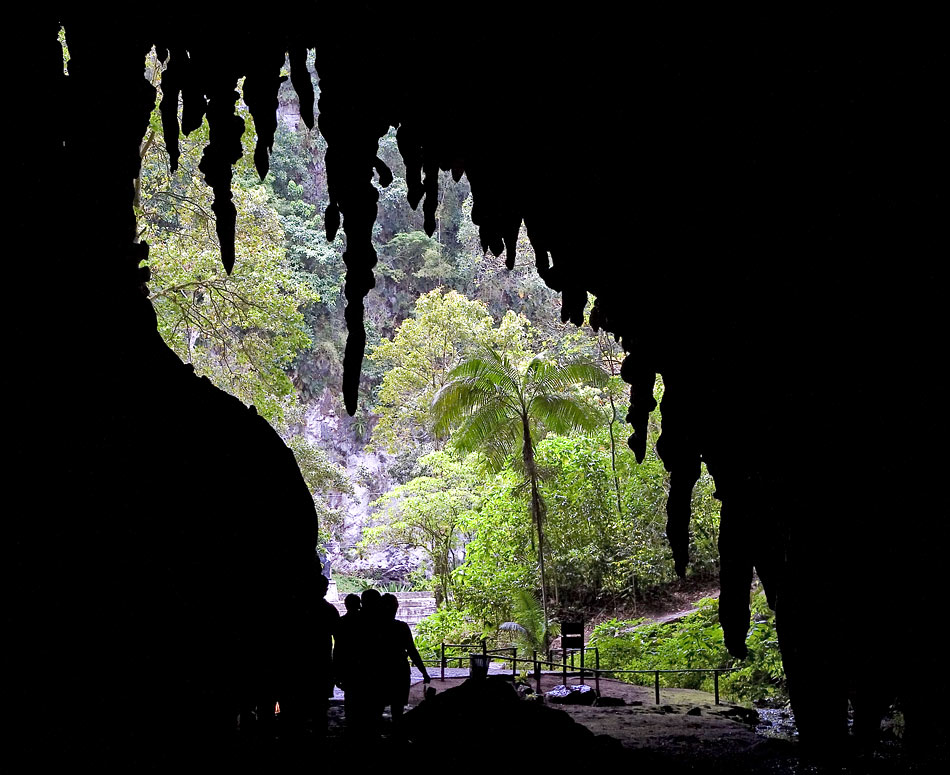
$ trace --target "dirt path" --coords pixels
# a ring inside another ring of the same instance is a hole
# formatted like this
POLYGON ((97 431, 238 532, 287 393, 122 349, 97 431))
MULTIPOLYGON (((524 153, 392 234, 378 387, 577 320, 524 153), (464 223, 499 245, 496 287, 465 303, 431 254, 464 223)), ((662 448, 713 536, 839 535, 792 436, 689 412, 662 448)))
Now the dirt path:
POLYGON ((720 593, 718 580, 698 580, 689 579, 671 583, 662 595, 623 607, 615 607, 605 608, 590 616, 585 631, 588 638, 597 624, 613 619, 622 621, 640 619, 644 620, 640 626, 657 623, 662 624, 678 620, 693 612, 695 603, 704 598, 718 598, 720 593))
MULTIPOLYGON (((620 741, 625 749, 651 756, 658 761, 673 760, 679 766, 694 764, 715 772, 755 772, 764 761, 794 756, 794 745, 767 739, 755 733, 755 712, 729 705, 715 706, 713 695, 703 692, 679 689, 661 689, 661 705, 656 705, 653 688, 633 685, 609 679, 601 679, 601 696, 624 701, 624 705, 609 707, 553 706, 565 711, 576 721, 597 735, 608 735, 620 741)), ((434 679, 431 684, 439 693, 462 683, 466 679, 460 678, 434 679)), ((542 692, 546 692, 561 682, 559 675, 547 674, 542 677, 542 692)), ((423 684, 413 685, 409 702, 415 706, 423 699, 423 684)), ((769 772, 783 771, 769 766, 769 772)))
MULTIPOLYGON (((647 617, 643 624, 664 624, 679 620, 690 614, 694 613, 696 609, 692 602, 688 607, 658 615, 647 617)), ((717 588, 712 594, 704 595, 701 597, 709 597, 718 599, 720 593, 717 588)))

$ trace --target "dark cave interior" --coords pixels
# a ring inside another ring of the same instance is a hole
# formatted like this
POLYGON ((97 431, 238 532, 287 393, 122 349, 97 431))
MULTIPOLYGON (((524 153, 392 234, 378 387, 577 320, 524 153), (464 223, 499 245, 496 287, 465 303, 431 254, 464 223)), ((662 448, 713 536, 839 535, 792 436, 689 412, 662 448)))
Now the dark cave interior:
MULTIPOLYGON (((487 3, 472 9, 293 2, 274 13, 225 14, 202 5, 176 17, 168 7, 128 9, 121 15, 38 7, 5 28, 7 130, 6 165, 27 188, 12 225, 14 363, 30 364, 29 388, 8 383, 15 484, 6 638, 12 645, 9 731, 35 758, 87 756, 152 766, 185 750, 215 751, 242 696, 304 658, 289 646, 312 565, 316 526, 309 496, 288 450, 256 413, 193 375, 159 340, 139 265, 147 247, 133 244, 132 183, 154 91, 142 77, 142 59, 153 45, 170 59, 164 91, 183 94, 185 131, 207 113, 212 137, 204 162, 227 267, 231 170, 241 129, 233 111, 240 76, 259 132, 258 169, 266 172, 267 129, 286 52, 296 64, 314 47, 332 203, 325 222, 346 237, 348 347, 343 390, 352 412, 363 354, 362 300, 373 284, 374 173, 385 180, 376 142, 392 124, 410 175, 409 200, 434 219, 438 170, 469 177, 482 244, 497 255, 512 247, 524 222, 544 281, 563 295, 563 318, 580 324, 588 293, 597 300, 590 322, 618 336, 627 353, 622 375, 631 388, 631 446, 642 458, 655 374, 666 383, 659 453, 672 476, 668 533, 679 570, 688 563, 689 496, 703 460, 722 500, 722 623, 730 652, 743 654, 753 568, 777 611, 783 657, 803 742, 834 750, 846 734, 847 697, 867 697, 866 708, 900 696, 910 740, 936 740, 935 711, 947 679, 939 653, 920 653, 909 631, 939 610, 940 566, 945 543, 943 362, 946 187, 945 48, 883 25, 873 35, 843 12, 791 20, 715 12, 569 16, 487 3), (154 424, 190 428, 187 451, 203 476, 155 482, 154 463, 183 451, 154 424), (247 483, 241 503, 207 485, 235 478, 247 483), (56 35, 66 30, 72 59, 66 76, 56 35), (35 289, 43 296, 41 321, 25 311, 35 289), (100 353, 69 329, 99 331, 100 353), (35 349, 53 342, 55 361, 41 367, 35 349), (572 165, 552 164, 555 146, 567 143, 572 165), (182 712, 189 696, 202 696, 198 711, 182 712), (448 50, 463 66, 444 66, 448 50)), ((294 81, 307 119, 309 80, 294 81)), ((178 132, 173 110, 166 112, 166 138, 178 132)))

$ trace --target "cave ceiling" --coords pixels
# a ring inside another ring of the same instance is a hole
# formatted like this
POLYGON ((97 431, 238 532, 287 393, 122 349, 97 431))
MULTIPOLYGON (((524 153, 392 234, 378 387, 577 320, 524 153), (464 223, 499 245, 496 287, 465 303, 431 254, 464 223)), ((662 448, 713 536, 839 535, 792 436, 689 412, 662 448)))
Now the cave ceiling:
MULTIPOLYGON (((773 599, 795 545, 796 525, 819 525, 828 515, 893 504, 855 491, 856 480, 893 477, 898 453, 912 455, 925 481, 941 467, 933 447, 941 354, 945 199, 934 151, 947 140, 940 89, 946 65, 942 51, 926 44, 896 51, 854 31, 847 16, 830 12, 820 25, 725 14, 562 12, 508 3, 446 8, 417 4, 293 3, 241 14, 209 4, 126 8, 121 15, 75 8, 34 9, 18 44, 34 71, 15 91, 21 104, 40 105, 31 158, 72 192, 73 205, 62 217, 75 245, 69 261, 83 261, 104 304, 121 305, 147 278, 139 268, 147 248, 135 244, 130 188, 155 91, 142 78, 142 61, 153 45, 166 64, 162 121, 168 148, 207 117, 211 133, 201 168, 213 192, 224 268, 232 268, 235 213, 228 190, 244 124, 234 113, 239 78, 258 132, 257 169, 266 175, 281 69, 287 56, 303 119, 327 140, 327 239, 345 239, 347 344, 342 392, 352 414, 365 346, 362 302, 374 283, 372 234, 378 191, 391 175, 377 156, 377 141, 393 126, 407 170, 409 202, 423 210, 427 231, 433 231, 439 170, 469 178, 482 246, 511 263, 519 228, 524 223, 544 282, 562 294, 562 319, 581 326, 589 297, 595 300, 589 324, 615 334, 628 352, 621 375, 631 385, 631 447, 642 460, 656 374, 664 376, 663 431, 657 448, 672 476, 669 533, 678 570, 686 571, 690 490, 704 461, 723 499, 723 622, 731 650, 742 653, 752 569, 757 569, 773 599), (71 54, 68 77, 59 69, 56 33, 64 26, 71 54), (313 48, 320 89, 318 106, 303 63, 313 48), (178 94, 185 110, 178 125, 178 94)), ((850 526, 829 537, 830 555, 847 544, 850 526)))

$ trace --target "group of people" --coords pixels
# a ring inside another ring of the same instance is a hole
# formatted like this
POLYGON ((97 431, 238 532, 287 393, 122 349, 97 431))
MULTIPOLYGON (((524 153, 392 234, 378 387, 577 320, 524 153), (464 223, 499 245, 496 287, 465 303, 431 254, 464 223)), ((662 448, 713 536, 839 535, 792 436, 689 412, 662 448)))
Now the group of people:
POLYGON ((315 562, 314 573, 315 595, 309 597, 299 619, 274 623, 274 630, 279 631, 286 658, 268 666, 258 682, 250 681, 241 685, 240 730, 247 740, 273 740, 278 733, 273 708, 280 714, 279 736, 287 741, 308 739, 310 733, 322 738, 327 730, 329 702, 337 685, 343 690, 347 733, 370 736, 378 734, 385 707, 390 707, 392 718, 397 720, 404 712, 411 684, 410 660, 421 672, 426 683, 431 680, 415 646, 409 624, 396 619, 399 604, 396 596, 369 589, 360 595, 348 594, 344 602, 346 612, 342 617, 334 605, 325 599, 330 582, 315 562))
POLYGON ((431 680, 416 647, 408 624, 395 618, 399 607, 396 596, 369 588, 360 595, 350 594, 344 599, 345 614, 341 617, 332 605, 322 599, 319 628, 322 634, 320 661, 327 659, 330 669, 322 678, 324 697, 332 697, 334 684, 344 691, 344 707, 347 730, 359 734, 377 734, 384 710, 388 706, 394 721, 402 715, 408 700, 411 683, 410 661, 419 669, 426 684, 431 680), (330 635, 334 644, 330 652, 330 635))

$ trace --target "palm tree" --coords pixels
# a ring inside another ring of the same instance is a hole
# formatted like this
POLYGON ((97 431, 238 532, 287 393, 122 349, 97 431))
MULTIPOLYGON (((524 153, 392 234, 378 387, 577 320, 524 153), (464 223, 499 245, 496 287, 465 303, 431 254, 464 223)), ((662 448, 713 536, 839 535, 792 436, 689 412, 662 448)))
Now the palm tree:
POLYGON ((539 651, 545 653, 550 638, 557 638, 560 634, 560 627, 559 623, 548 620, 540 602, 533 591, 525 589, 516 589, 512 597, 512 620, 499 625, 499 630, 513 633, 525 652, 539 651))
POLYGON ((602 418, 600 414, 569 393, 578 384, 606 385, 607 377, 601 369, 591 363, 577 362, 561 366, 539 355, 532 358, 522 371, 508 356, 486 347, 484 355, 464 361, 450 373, 449 380, 434 397, 432 408, 436 433, 446 433, 457 427, 452 443, 462 453, 481 452, 490 471, 500 471, 511 460, 520 461, 525 477, 525 485, 530 487, 532 520, 537 535, 542 607, 545 621, 549 621, 544 556, 544 505, 539 488, 540 476, 534 453, 536 443, 547 431, 563 434, 578 430, 592 430, 602 418))

